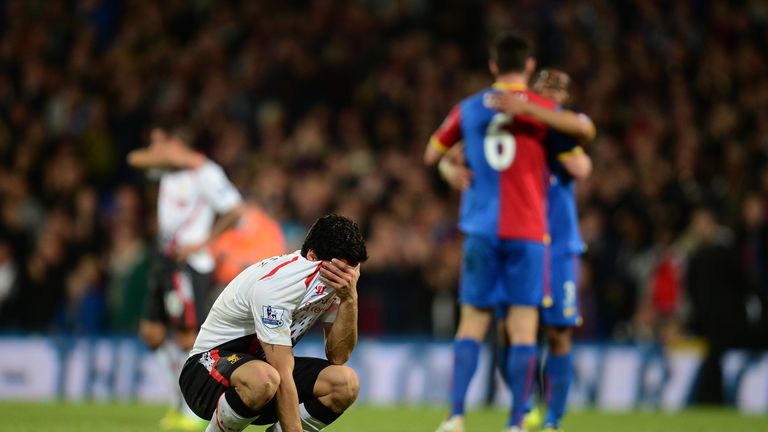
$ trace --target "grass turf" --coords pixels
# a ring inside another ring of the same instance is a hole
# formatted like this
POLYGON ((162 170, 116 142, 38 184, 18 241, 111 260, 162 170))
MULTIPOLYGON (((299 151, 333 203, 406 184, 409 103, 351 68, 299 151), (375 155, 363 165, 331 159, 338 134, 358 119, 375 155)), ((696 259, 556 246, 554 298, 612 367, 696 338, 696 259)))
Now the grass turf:
MULTIPOLYGON (((0 431, 43 431, 50 432, 117 431, 121 432, 156 431, 158 419, 164 414, 165 408, 161 406, 125 404, 74 404, 0 403, 0 431)), ((639 412, 621 414, 586 411, 570 413, 563 426, 569 432, 615 432, 717 432, 728 431, 751 432, 768 432, 768 416, 744 416, 732 410, 714 409, 692 409, 680 413, 670 414, 639 412)), ((432 432, 445 414, 445 409, 405 407, 379 408, 359 406, 351 409, 327 430, 332 432, 432 432)), ((504 412, 497 410, 478 410, 468 413, 468 432, 502 431, 506 416, 504 412)), ((264 428, 250 427, 247 432, 258 432, 264 428)))

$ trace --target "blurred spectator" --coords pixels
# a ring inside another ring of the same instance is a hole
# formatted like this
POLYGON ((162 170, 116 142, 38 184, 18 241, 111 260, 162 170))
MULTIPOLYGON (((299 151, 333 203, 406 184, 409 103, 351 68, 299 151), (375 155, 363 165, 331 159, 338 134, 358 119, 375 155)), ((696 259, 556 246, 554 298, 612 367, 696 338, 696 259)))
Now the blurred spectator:
POLYGON ((702 373, 698 390, 698 403, 723 403, 721 364, 721 357, 726 349, 747 346, 749 342, 750 328, 750 318, 747 312, 750 293, 734 247, 732 235, 727 229, 718 225, 715 214, 709 209, 702 208, 695 211, 691 220, 691 231, 694 248, 689 259, 686 275, 686 287, 691 305, 691 327, 708 341, 708 353, 702 368, 702 373))
POLYGON ((757 302, 747 299, 745 316, 754 322, 768 298, 766 219, 768 194, 768 65, 765 23, 768 10, 762 2, 614 2, 603 0, 560 2, 441 2, 425 0, 348 2, 337 0, 212 2, 95 0, 84 2, 0 1, 0 300, 2 326, 15 329, 93 331, 98 327, 130 332, 140 314, 153 233, 152 189, 142 190, 140 175, 126 168, 125 154, 145 143, 149 121, 165 115, 187 117, 199 138, 197 146, 222 165, 245 196, 281 224, 287 249, 297 248, 311 220, 332 210, 357 218, 368 235, 371 259, 362 272, 361 320, 367 334, 413 332, 451 334, 460 250, 455 225, 458 199, 420 164, 420 153, 430 133, 453 103, 490 82, 485 41, 498 30, 515 28, 538 44, 540 65, 558 65, 574 77, 575 100, 596 122, 601 133, 590 149, 596 174, 578 187, 584 237, 588 244, 580 290, 585 320, 580 337, 631 339, 657 337, 665 322, 682 322, 689 299, 693 316, 689 329, 718 339, 717 329, 706 328, 714 298, 733 314, 754 290, 757 302), (693 209, 707 203, 736 236, 727 247, 707 237, 700 213, 694 219, 696 246, 692 251, 686 231, 693 209), (726 257, 730 273, 747 275, 737 290, 723 289, 708 261, 726 257), (103 319, 85 320, 80 311, 96 310, 100 294, 108 312, 103 319))
POLYGON ((69 333, 84 334, 99 333, 104 327, 104 301, 100 281, 100 275, 96 257, 87 254, 80 261, 74 270, 68 276, 66 282, 66 297, 55 319, 55 329, 69 333))

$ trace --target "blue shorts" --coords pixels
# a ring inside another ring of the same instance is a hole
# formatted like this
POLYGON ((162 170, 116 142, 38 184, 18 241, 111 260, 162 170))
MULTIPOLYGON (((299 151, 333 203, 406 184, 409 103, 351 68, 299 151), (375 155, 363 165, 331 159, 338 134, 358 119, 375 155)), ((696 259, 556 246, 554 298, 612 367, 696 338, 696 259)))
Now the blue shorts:
POLYGON ((546 326, 563 327, 574 327, 581 324, 581 317, 579 313, 578 296, 578 284, 579 256, 568 253, 558 253, 547 257, 547 264, 549 268, 547 279, 544 286, 544 296, 540 312, 542 324, 546 326))
POLYGON ((545 244, 528 241, 492 239, 480 236, 467 235, 464 241, 462 271, 460 285, 460 303, 481 308, 491 308, 501 305, 539 306, 543 296, 545 244))

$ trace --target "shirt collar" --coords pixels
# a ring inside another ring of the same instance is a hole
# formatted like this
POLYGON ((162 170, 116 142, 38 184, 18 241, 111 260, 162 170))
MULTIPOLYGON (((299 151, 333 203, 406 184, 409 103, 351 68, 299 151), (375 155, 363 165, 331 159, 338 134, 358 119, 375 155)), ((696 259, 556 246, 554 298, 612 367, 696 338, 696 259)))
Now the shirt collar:
POLYGON ((498 81, 493 84, 493 88, 500 90, 515 91, 523 91, 528 89, 527 85, 523 83, 513 82, 498 81))

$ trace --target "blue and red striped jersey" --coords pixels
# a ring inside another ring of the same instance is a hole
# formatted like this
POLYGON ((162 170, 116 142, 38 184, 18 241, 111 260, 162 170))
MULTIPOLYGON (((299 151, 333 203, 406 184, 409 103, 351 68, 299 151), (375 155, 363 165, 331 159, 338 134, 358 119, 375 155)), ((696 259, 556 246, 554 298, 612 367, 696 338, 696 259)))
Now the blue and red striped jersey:
POLYGON ((462 194, 459 227, 464 233, 510 239, 544 241, 546 237, 545 204, 548 176, 546 143, 548 128, 541 122, 529 116, 510 116, 487 107, 484 101, 487 95, 493 92, 509 91, 518 94, 529 101, 551 109, 557 108, 556 103, 529 90, 522 84, 497 83, 492 87, 468 97, 453 108, 443 123, 431 138, 431 144, 444 151, 458 142, 463 141, 466 162, 473 173, 472 185, 462 194))

